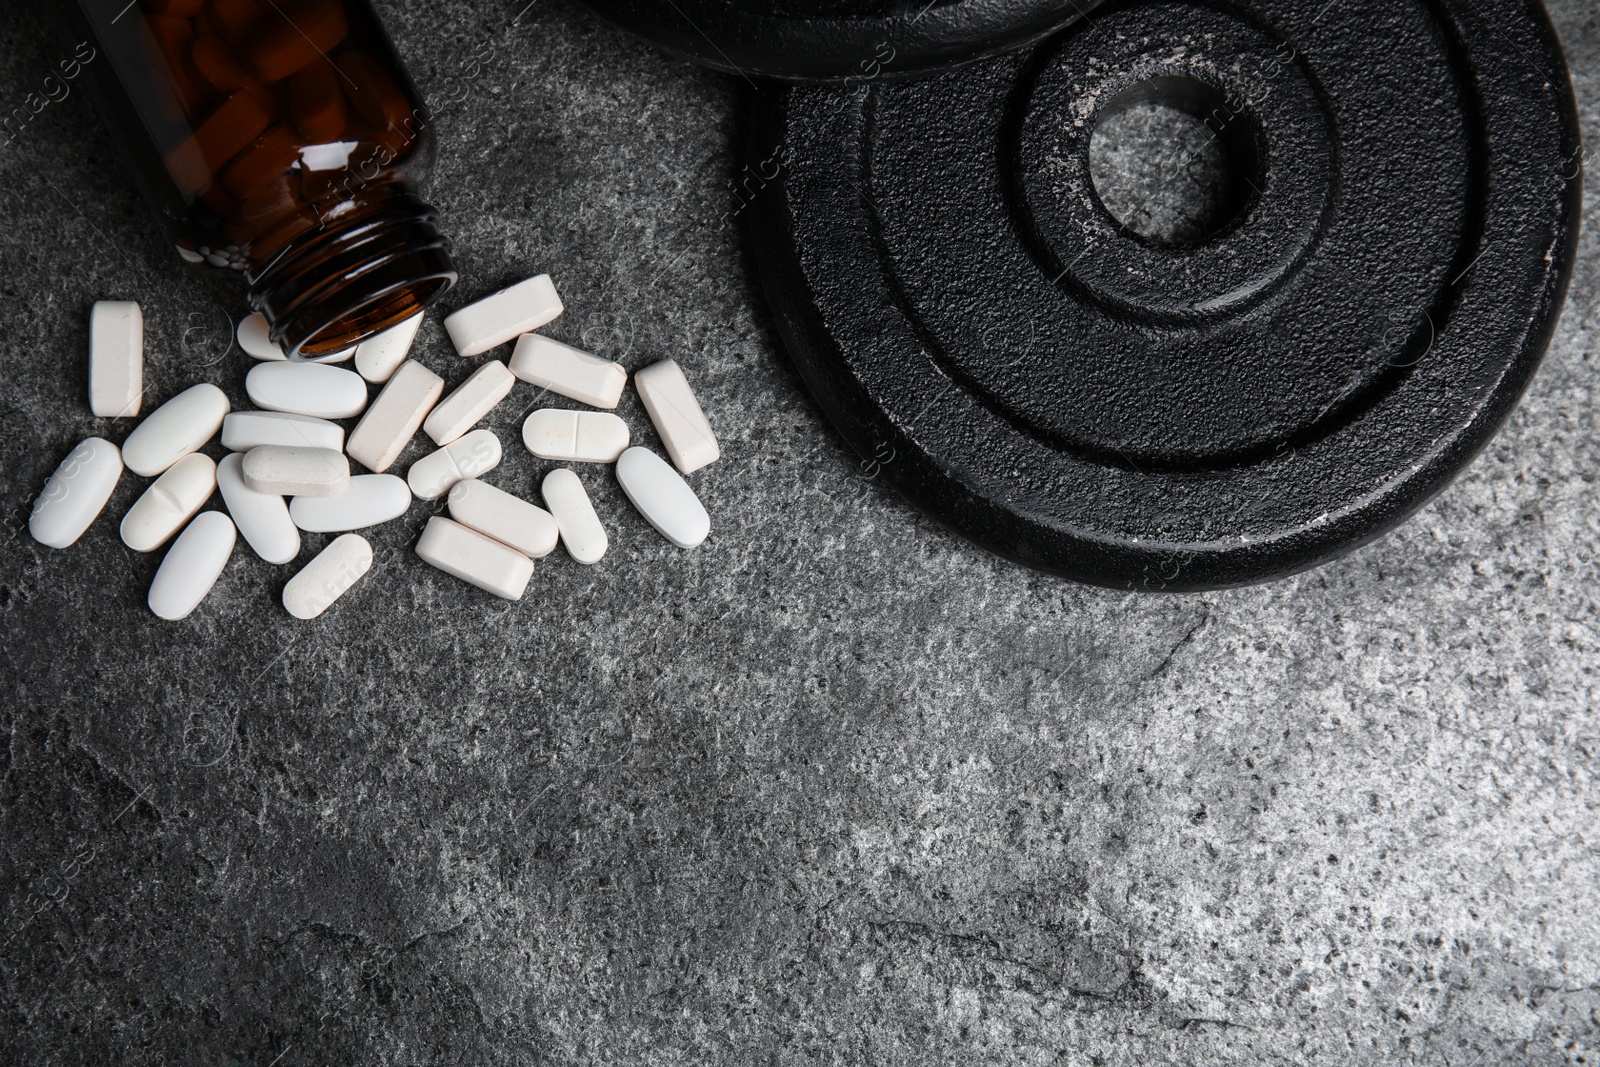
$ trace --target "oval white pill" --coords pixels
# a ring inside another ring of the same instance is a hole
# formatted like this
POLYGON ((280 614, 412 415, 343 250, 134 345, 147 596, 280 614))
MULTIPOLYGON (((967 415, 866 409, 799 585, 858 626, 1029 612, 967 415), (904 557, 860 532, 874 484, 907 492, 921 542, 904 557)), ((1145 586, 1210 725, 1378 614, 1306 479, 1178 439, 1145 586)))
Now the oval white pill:
POLYGON ((647 448, 633 447, 624 452, 616 463, 616 475, 625 495, 653 527, 676 546, 686 549, 696 547, 704 541, 710 530, 709 517, 703 505, 684 479, 670 464, 647 448))
POLYGON ((627 381, 627 372, 622 366, 541 335, 529 333, 519 339, 508 367, 514 375, 524 381, 597 408, 614 409, 618 404, 627 381))
POLYGON ((720 447, 678 363, 669 359, 656 363, 637 372, 634 377, 635 388, 673 463, 685 475, 720 459, 720 447))
POLYGON ((275 565, 290 562, 298 555, 301 547, 301 535, 290 515, 288 504, 282 495, 256 492, 244 482, 242 467, 244 458, 243 454, 235 453, 224 457, 217 469, 218 487, 224 503, 240 534, 261 559, 275 565))
POLYGON ((368 382, 378 384, 387 382, 399 366, 406 360, 424 318, 421 312, 359 345, 355 350, 355 370, 368 382))
POLYGON ((246 485, 258 492, 288 496, 331 496, 347 491, 350 480, 348 460, 342 453, 328 449, 268 445, 243 453, 242 472, 246 485))
POLYGON ((214 385, 202 382, 174 396, 144 419, 126 438, 122 446, 122 460, 129 470, 146 477, 158 475, 184 456, 199 449, 215 436, 229 410, 228 398, 214 385))
POLYGON ((89 390, 91 411, 95 416, 117 418, 137 416, 141 407, 143 387, 143 357, 144 335, 142 311, 137 303, 125 301, 98 301, 92 306, 90 326, 89 390))
POLYGON ((101 438, 92 437, 78 444, 57 467, 34 504, 29 518, 29 533, 36 541, 49 547, 59 549, 69 547, 85 532, 107 503, 123 471, 122 455, 116 446, 101 438))
POLYGON ((324 419, 290 413, 266 411, 236 411, 228 414, 223 421, 221 439, 223 446, 231 451, 242 452, 266 445, 281 445, 326 448, 341 451, 345 442, 344 429, 335 423, 324 419))
POLYGON ((216 488, 216 463, 203 453, 192 453, 178 461, 149 486, 125 516, 120 528, 121 538, 128 547, 139 552, 150 552, 164 544, 198 512, 216 488))
POLYGON ((367 385, 359 375, 346 369, 308 362, 259 363, 247 373, 245 383, 248 396, 258 406, 266 409, 329 419, 353 417, 364 409, 367 401, 367 385))
POLYGON ((448 444, 462 436, 491 411, 509 394, 516 380, 504 363, 494 360, 485 363, 435 407, 423 424, 423 431, 439 445, 448 444))
POLYGON ((486 428, 471 432, 454 442, 416 461, 408 471, 407 479, 412 492, 420 499, 433 500, 443 495, 462 479, 479 477, 496 467, 502 458, 502 449, 497 437, 486 428))
POLYGON ((523 438, 525 445, 532 454, 540 458, 572 462, 614 462, 629 445, 630 435, 627 424, 618 416, 606 412, 572 411, 557 409, 542 409, 532 413, 524 423, 523 438))
MULTIPOLYGON (((271 340, 269 327, 264 315, 254 313, 241 320, 236 330, 236 337, 241 348, 253 358, 266 361, 283 361, 288 358, 281 348, 271 340)), ((347 361, 357 354, 357 348, 350 348, 326 355, 307 358, 306 362, 335 363, 347 361)))
POLYGON ((405 480, 392 474, 353 476, 346 491, 332 496, 298 496, 290 504, 290 513, 296 526, 307 532, 342 532, 366 528, 390 521, 404 514, 413 502, 412 494, 405 480))
POLYGON ((304 620, 316 619, 335 601, 350 589, 372 566, 373 554, 370 544, 359 535, 347 533, 335 539, 286 584, 282 597, 283 605, 294 617, 304 620))
POLYGON ((559 536, 559 528, 553 516, 542 508, 477 479, 467 479, 456 484, 449 493, 448 504, 451 519, 535 558, 545 556, 555 549, 559 536))
POLYGON ((443 392, 444 383, 441 377, 415 361, 406 361, 390 378, 351 434, 347 450, 350 456, 377 474, 387 470, 399 456, 443 392))
POLYGON ((179 620, 190 614, 210 592, 226 565, 236 542, 236 532, 233 522, 220 511, 206 511, 194 518, 174 542, 158 569, 149 591, 148 606, 153 613, 164 620, 179 620))
POLYGON ((549 275, 538 275, 458 310, 444 320, 444 325, 459 354, 464 357, 479 355, 522 334, 548 324, 562 313, 563 306, 549 275))
POLYGON ((585 564, 595 563, 605 555, 609 544, 607 535, 578 476, 571 470, 563 468, 549 473, 542 482, 542 494, 549 510, 557 522, 562 543, 574 561, 585 564))
POLYGON ((436 516, 430 519, 416 547, 416 555, 437 568, 505 599, 516 600, 522 598, 535 566, 529 557, 503 544, 444 517, 436 516))

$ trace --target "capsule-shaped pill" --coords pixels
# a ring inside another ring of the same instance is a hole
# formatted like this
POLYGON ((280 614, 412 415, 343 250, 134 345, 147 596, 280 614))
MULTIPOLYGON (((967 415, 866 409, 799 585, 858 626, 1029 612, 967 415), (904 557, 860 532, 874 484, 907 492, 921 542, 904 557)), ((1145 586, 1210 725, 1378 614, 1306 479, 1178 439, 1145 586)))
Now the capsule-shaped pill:
MULTIPOLYGON (((264 315, 256 313, 243 318, 236 329, 236 338, 241 348, 254 359, 265 361, 286 361, 287 356, 278 345, 271 340, 269 327, 264 315)), ((356 356, 357 348, 350 348, 321 356, 308 358, 304 362, 323 364, 346 362, 356 356)), ((299 148, 296 144, 292 157, 272 169, 282 170, 298 160, 299 148)))
POLYGON ((255 366, 246 375, 246 390, 253 403, 262 408, 328 419, 340 419, 357 415, 367 406, 367 384, 358 374, 345 369, 308 362, 265 362, 255 366))
POLYGON ((229 411, 229 403, 225 394, 214 385, 203 383, 195 385, 171 398, 142 421, 126 438, 122 446, 122 460, 128 469, 141 476, 152 477, 161 473, 184 456, 198 450, 216 435, 229 411))
POLYGON ((342 451, 345 441, 344 429, 337 424, 324 419, 281 412, 238 411, 227 414, 220 433, 223 446, 231 451, 242 452, 266 445, 280 445, 323 448, 342 451))
POLYGON ((198 512, 216 488, 216 463, 203 453, 192 453, 178 461, 149 486, 125 516, 120 528, 122 541, 135 552, 150 552, 164 544, 198 512))
POLYGON ((444 385, 442 377, 415 361, 406 361, 396 370, 350 435, 347 451, 351 457, 375 473, 385 472, 397 459, 442 394, 444 385))
POLYGON ((559 409, 542 409, 532 413, 523 425, 523 443, 532 454, 540 458, 560 461, 610 463, 615 461, 629 445, 630 436, 627 424, 616 415, 606 412, 574 411, 559 409))
POLYGON ((626 450, 616 463, 616 475, 625 495, 645 519, 660 533, 679 548, 692 548, 702 543, 709 533, 710 523, 706 510, 686 481, 671 465, 647 448, 633 447, 626 450))
POLYGON ((34 504, 29 518, 29 533, 36 541, 49 547, 60 549, 70 546, 84 533, 103 509, 113 492, 123 471, 122 455, 116 446, 101 438, 93 437, 78 444, 57 467, 34 504))
POLYGON ((437 568, 505 599, 516 600, 522 598, 535 566, 530 558, 505 545, 442 516, 431 517, 416 547, 416 555, 437 568))
POLYGON ((419 313, 358 345, 355 351, 355 370, 369 383, 381 384, 388 381, 407 357, 425 316, 419 313))
POLYGON ((335 539, 286 584, 281 601, 292 616, 303 620, 317 618, 372 568, 373 554, 370 544, 359 535, 348 533, 335 539))
POLYGON ((464 479, 479 477, 496 467, 502 458, 501 445, 492 431, 480 428, 416 461, 408 472, 407 479, 412 492, 420 499, 432 500, 444 495, 456 484, 464 479))
POLYGON ((148 606, 155 615, 166 620, 177 620, 188 616, 206 597, 225 568, 236 541, 236 530, 229 517, 218 511, 206 511, 194 518, 173 543, 158 569, 149 591, 148 606))
POLYGON ((218 466, 217 477, 219 490, 225 505, 237 528, 239 534, 261 559, 275 565, 290 562, 298 555, 301 547, 300 531, 291 518, 288 505, 282 495, 257 492, 245 483, 242 470, 244 455, 236 453, 225 456, 218 466))
POLYGON ((346 491, 332 496, 297 496, 290 505, 290 513, 296 526, 307 532, 343 532, 372 527, 399 517, 408 510, 414 499, 405 480, 392 474, 353 476, 346 491))
POLYGON ((608 537, 578 476, 570 469, 562 468, 549 473, 542 482, 542 494, 550 512, 557 521, 561 540, 571 558, 580 563, 593 564, 604 556, 608 548, 608 537))
POLYGON ((462 524, 534 558, 545 556, 555 549, 559 536, 559 528, 554 517, 544 509, 478 479, 467 479, 456 484, 450 491, 448 498, 450 517, 462 524))
POLYGON ((262 446, 244 454, 241 468, 245 483, 257 492, 287 496, 330 496, 345 492, 350 484, 349 462, 342 453, 327 449, 286 446, 262 446))

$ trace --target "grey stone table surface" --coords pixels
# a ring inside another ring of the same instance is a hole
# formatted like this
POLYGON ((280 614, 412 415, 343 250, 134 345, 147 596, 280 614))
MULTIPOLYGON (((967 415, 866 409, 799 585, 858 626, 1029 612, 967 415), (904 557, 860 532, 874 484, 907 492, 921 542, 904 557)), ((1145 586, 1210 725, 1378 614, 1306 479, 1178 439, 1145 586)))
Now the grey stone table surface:
MULTIPOLYGON (((108 517, 69 552, 43 550, 22 531, 34 495, 74 441, 105 429, 85 408, 86 311, 95 298, 138 298, 147 310, 149 398, 212 380, 240 400, 247 362, 226 341, 240 293, 185 271, 146 215, 83 92, 49 104, 0 152, 7 225, 0 235, 0 478, 5 764, 0 799, 0 1061, 10 1064, 697 1064, 1596 1063, 1600 1053, 1600 725, 1600 513, 1594 508, 1600 247, 1588 232, 1558 337, 1522 408, 1464 478, 1391 537, 1295 580, 1224 593, 1160 597, 1099 591, 1035 574, 969 548, 875 485, 802 392, 766 314, 730 192, 746 85, 657 55, 566 4, 404 0, 381 5, 424 90, 443 102, 436 198, 454 235, 464 282, 450 306, 538 270, 556 274, 570 310, 550 332, 637 366, 670 355, 685 363, 722 438, 725 458, 695 478, 716 522, 708 543, 686 554, 655 537, 608 482, 593 484, 614 548, 592 569, 552 556, 522 603, 497 601, 422 565, 410 552, 430 507, 375 532, 376 571, 320 622, 299 624, 277 605, 286 572, 238 551, 206 605, 183 623, 156 623, 143 605, 157 559, 125 552, 108 517)), ((60 49, 25 8, 0 23, 0 100, 8 111, 40 88, 60 49)), ((1552 11, 1568 50, 1587 136, 1600 145, 1600 18, 1590 0, 1558 0, 1552 11)), ((467 374, 433 318, 417 353, 454 382, 467 374)), ((541 465, 513 446, 495 479, 528 492, 541 465)), ((489 422, 510 443, 532 394, 519 391, 489 422)), ((143 483, 128 476, 108 512, 120 516, 143 483)), ((621 410, 647 443, 654 436, 631 398, 621 410)))

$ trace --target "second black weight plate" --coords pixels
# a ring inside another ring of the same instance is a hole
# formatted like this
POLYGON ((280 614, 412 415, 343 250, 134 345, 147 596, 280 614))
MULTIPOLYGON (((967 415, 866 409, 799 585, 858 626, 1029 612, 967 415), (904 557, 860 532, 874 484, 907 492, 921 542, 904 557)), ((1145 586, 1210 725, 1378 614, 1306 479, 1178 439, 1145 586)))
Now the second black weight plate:
POLYGON ((801 82, 850 83, 921 76, 1029 43, 1085 15, 1101 0, 581 0, 588 8, 626 30, 697 63, 738 74, 801 82))
POLYGON ((823 409, 876 476, 945 524, 1000 554, 1080 580, 1124 588, 1201 589, 1255 582, 1300 571, 1373 539, 1411 515, 1462 470, 1500 427, 1529 381, 1553 331, 1569 275, 1578 223, 1581 155, 1570 85, 1553 31, 1538 5, 1449 0, 1395 4, 1329 4, 1324 0, 1220 0, 1214 3, 1121 2, 1035 47, 913 84, 774 88, 759 99, 744 193, 762 276, 788 350, 823 409), (1224 147, 1238 179, 1217 226, 1181 242, 1140 238, 1111 215, 1096 190, 1089 148, 1097 126, 1132 105, 1158 103, 1202 118, 1224 147))

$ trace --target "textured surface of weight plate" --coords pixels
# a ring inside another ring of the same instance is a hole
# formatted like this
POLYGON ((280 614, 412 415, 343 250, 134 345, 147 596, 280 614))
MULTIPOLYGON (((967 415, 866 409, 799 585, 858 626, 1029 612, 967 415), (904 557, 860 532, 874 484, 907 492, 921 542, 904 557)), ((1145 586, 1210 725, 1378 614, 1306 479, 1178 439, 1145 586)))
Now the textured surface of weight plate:
POLYGON ((938 71, 1028 43, 1086 15, 1100 0, 752 0, 581 0, 589 9, 640 37, 700 64, 735 73, 805 82, 859 82, 900 79, 938 71))
POLYGON ((1035 47, 918 83, 772 89, 757 102, 748 208, 766 286, 787 346, 807 383, 842 435, 918 507, 994 552, 1077 579, 1119 587, 1190 590, 1250 583, 1301 571, 1382 535, 1424 504, 1470 462, 1514 408, 1550 338, 1565 289, 1578 229, 1580 144, 1565 63, 1541 8, 1455 0, 1380 5, 1254 0, 1224 4, 1118 3, 1035 47), (1163 243, 1130 233, 1104 206, 1089 171, 1095 125, 1133 105, 1154 102, 1197 116, 1218 136, 1237 178, 1218 225, 1193 240, 1163 243))

